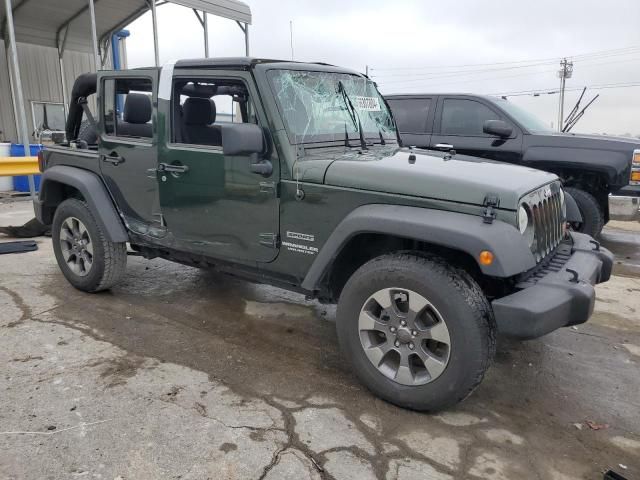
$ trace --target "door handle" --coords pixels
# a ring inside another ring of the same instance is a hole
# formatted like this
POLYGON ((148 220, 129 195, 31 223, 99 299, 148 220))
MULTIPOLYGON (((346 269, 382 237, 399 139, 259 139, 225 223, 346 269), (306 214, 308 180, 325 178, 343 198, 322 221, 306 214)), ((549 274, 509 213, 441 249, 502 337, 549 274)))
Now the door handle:
POLYGON ((105 162, 113 164, 115 166, 125 162, 125 159, 117 154, 117 153, 114 152, 108 155, 103 155, 102 159, 104 163, 105 162))
POLYGON ((440 149, 446 150, 450 150, 454 148, 453 145, 449 144, 440 143, 435 145, 435 148, 440 149))
POLYGON ((250 164, 250 171, 253 173, 259 174, 263 176, 268 177, 272 174, 273 170, 272 163, 268 160, 262 160, 259 162, 250 164))
POLYGON ((190 168, 186 165, 178 164, 174 164, 160 163, 158 166, 157 171, 163 173, 161 172, 176 173, 186 173, 190 168))

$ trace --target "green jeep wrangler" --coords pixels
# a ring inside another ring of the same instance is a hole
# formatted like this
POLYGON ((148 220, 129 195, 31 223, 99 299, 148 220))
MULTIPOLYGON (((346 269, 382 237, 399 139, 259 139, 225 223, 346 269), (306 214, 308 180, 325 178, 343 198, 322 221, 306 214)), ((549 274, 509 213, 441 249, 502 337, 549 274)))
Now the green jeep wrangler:
POLYGON ((41 156, 42 184, 36 209, 39 220, 52 225, 53 247, 62 273, 75 288, 92 293, 112 287, 124 274, 128 253, 166 259, 201 268, 210 268, 303 293, 322 302, 337 302, 337 333, 342 350, 360 380, 379 397, 406 408, 431 411, 449 407, 469 395, 480 382, 494 354, 497 333, 525 339, 535 338, 561 327, 586 322, 594 309, 594 284, 610 279, 613 255, 588 236, 567 231, 566 222, 578 219, 579 211, 554 174, 455 154, 402 148, 391 112, 372 81, 360 73, 329 65, 244 58, 182 60, 162 67, 81 75, 74 86, 66 130, 67 143, 47 148, 41 156))

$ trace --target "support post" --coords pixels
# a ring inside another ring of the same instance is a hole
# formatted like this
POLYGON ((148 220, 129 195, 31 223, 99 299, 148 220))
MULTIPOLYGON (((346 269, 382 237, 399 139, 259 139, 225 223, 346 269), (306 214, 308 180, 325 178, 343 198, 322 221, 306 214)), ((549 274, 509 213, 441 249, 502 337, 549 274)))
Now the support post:
POLYGON ((57 48, 59 59, 59 68, 61 80, 63 100, 64 106, 65 118, 65 122, 68 115, 68 95, 66 83, 66 79, 63 59, 69 28, 68 25, 65 29, 65 32, 61 42, 58 42, 57 48))
MULTIPOLYGON (((30 142, 22 87, 22 83, 16 45, 15 33, 11 0, 5 0, 6 19, 8 38, 10 45, 10 50, 13 74, 14 74, 15 108, 17 115, 18 133, 20 140, 25 149, 24 156, 30 156, 30 142)), ((35 184, 33 175, 28 176, 29 189, 32 200, 36 200, 35 188, 35 184)))
POLYGON ((63 53, 59 51, 59 69, 61 81, 62 89, 63 102, 64 106, 65 118, 65 123, 68 115, 68 100, 69 102, 68 96, 65 79, 65 73, 63 57, 63 53))
POLYGON ((250 56, 249 43, 249 24, 247 23, 245 23, 244 34, 245 32, 245 48, 246 56, 248 57, 250 56))
POLYGON ((154 0, 150 0, 152 17, 153 37, 154 49, 155 61, 155 65, 157 68, 160 64, 159 58, 158 37, 157 24, 156 1, 154 0))
POLYGON ((88 0, 89 4, 89 9, 91 24, 91 28, 93 47, 95 61, 95 65, 96 71, 100 68, 100 64, 101 64, 98 45, 97 34, 95 11, 94 0, 88 0))
POLYGON ((209 40, 207 14, 204 10, 203 13, 203 18, 204 40, 204 48, 205 58, 209 58, 209 40))

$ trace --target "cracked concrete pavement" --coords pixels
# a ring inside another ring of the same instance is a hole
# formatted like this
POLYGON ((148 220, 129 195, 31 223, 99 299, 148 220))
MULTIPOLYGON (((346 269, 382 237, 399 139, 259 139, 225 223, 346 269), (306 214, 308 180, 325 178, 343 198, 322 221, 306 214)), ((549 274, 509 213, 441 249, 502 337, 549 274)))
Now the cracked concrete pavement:
MULTIPOLYGON (((602 239, 617 255, 615 274, 610 283, 600 286, 594 320, 575 329, 563 329, 539 340, 522 343, 500 340, 495 362, 479 389, 456 409, 431 415, 402 410, 376 399, 359 384, 341 358, 335 337, 334 308, 307 301, 300 295, 166 262, 130 257, 126 280, 111 291, 89 296, 73 289, 59 273, 48 238, 38 238, 38 252, 0 256, 0 471, 2 479, 69 479, 73 478, 128 479, 452 479, 456 478, 523 479, 599 479, 609 467, 630 478, 640 478, 640 323, 637 312, 640 307, 640 229, 634 224, 607 229, 602 239)), ((19 224, 29 219, 30 202, 0 203, 0 225, 19 224)))

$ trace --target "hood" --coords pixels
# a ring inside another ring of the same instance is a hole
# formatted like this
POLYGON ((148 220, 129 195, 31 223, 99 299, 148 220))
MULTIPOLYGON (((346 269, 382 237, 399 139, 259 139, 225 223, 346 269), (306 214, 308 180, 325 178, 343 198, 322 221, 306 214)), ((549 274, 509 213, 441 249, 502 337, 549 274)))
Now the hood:
POLYGON ((348 152, 337 158, 328 166, 323 182, 328 185, 419 197, 430 198, 468 204, 483 205, 486 196, 497 196, 500 200, 500 208, 515 210, 521 197, 530 192, 557 179, 556 175, 541 171, 468 156, 456 155, 450 158, 447 154, 416 149, 411 152, 407 149, 399 148, 373 148, 363 154, 348 152), (408 161, 411 153, 416 156, 415 161, 408 161))

